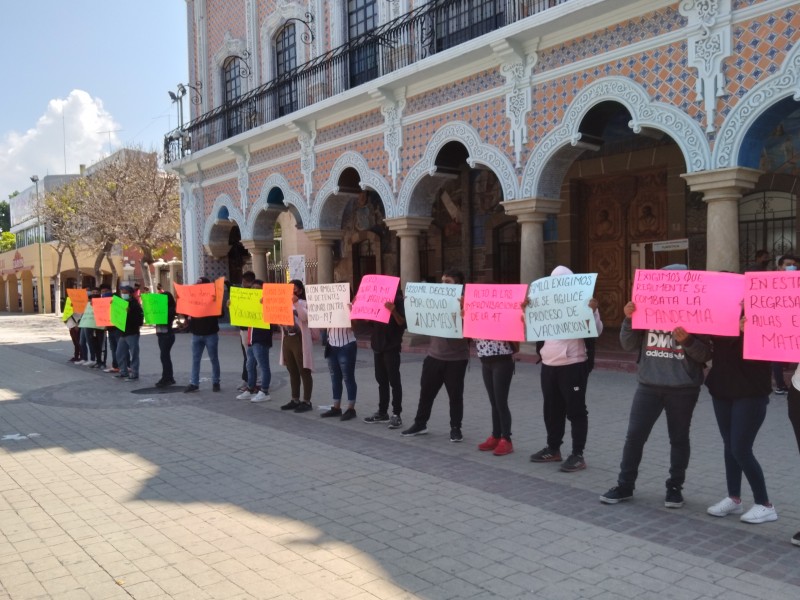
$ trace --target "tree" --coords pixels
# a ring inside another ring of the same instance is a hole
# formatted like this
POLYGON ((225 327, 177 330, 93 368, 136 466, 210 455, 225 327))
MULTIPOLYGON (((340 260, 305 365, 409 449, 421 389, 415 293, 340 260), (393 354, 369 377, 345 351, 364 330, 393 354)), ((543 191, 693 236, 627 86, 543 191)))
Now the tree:
POLYGON ((12 250, 16 247, 16 242, 15 235, 8 231, 3 231, 0 235, 0 253, 12 250))
MULTIPOLYGON (((0 201, 0 232, 8 232, 10 229, 10 206, 9 202, 5 201, 0 201)), ((9 199, 13 198, 14 196, 18 195, 18 191, 13 194, 9 195, 9 199)))

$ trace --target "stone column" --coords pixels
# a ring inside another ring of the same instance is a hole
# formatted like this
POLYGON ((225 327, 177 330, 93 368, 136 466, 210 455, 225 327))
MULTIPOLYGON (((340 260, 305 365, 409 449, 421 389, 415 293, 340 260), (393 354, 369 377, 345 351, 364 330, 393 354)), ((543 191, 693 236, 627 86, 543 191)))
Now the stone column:
POLYGON ((342 239, 342 232, 339 230, 319 230, 305 230, 307 237, 315 243, 317 256, 317 283, 333 283, 333 243, 342 239))
POLYGON ((692 191, 704 193, 704 201, 708 204, 706 236, 707 241, 706 262, 706 269, 710 271, 728 271, 736 273, 740 271, 739 256, 739 224, 738 203, 744 192, 751 190, 755 187, 762 172, 754 169, 739 167, 728 168, 680 175, 687 183, 692 191))
POLYGON ((408 216, 406 217, 397 217, 384 220, 390 230, 395 231, 400 241, 400 290, 404 289, 407 282, 416 282, 420 280, 419 235, 428 229, 433 217, 408 216))
POLYGON ((252 258, 253 271, 257 279, 265 282, 268 281, 267 263, 266 254, 272 247, 272 242, 265 240, 241 240, 242 245, 249 251, 252 258))
POLYGON ((520 283, 529 283, 544 276, 544 240, 543 225, 549 214, 558 214, 562 201, 542 198, 532 198, 505 202, 501 203, 506 213, 515 217, 520 224, 521 228, 520 263, 520 283))

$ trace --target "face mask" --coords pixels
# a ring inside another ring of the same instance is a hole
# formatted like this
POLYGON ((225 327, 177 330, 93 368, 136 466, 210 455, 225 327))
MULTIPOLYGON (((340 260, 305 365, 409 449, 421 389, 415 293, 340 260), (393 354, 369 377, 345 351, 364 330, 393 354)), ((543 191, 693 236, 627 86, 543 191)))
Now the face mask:
POLYGON ((126 294, 121 294, 121 298, 124 300, 129 300, 130 298, 130 294, 124 293, 126 294))
POLYGON ((105 292, 101 294, 101 297, 106 298, 104 297, 109 297, 113 295, 111 292, 105 292))
POLYGON ((785 268, 786 271, 794 271, 798 269, 799 268, 795 265, 787 265, 785 268))

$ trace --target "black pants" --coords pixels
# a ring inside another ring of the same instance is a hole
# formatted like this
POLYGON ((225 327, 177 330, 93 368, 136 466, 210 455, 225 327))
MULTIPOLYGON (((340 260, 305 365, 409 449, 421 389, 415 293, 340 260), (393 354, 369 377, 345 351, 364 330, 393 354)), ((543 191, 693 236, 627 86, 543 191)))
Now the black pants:
POLYGON ((790 384, 787 398, 788 414, 789 419, 792 425, 798 446, 798 450, 800 451, 800 391, 792 385, 790 384))
POLYGON ((492 423, 492 436, 496 438, 502 437, 510 441, 511 437, 511 415, 508 405, 508 397, 515 366, 511 354, 485 357, 481 358, 483 379, 491 405, 492 423))
POLYGON ((175 336, 174 332, 168 332, 166 333, 158 333, 157 336, 160 353, 160 359, 162 366, 162 381, 170 381, 174 380, 173 366, 171 359, 171 349, 175 341, 175 336))
POLYGON ((572 454, 582 455, 585 448, 588 431, 588 412, 586 406, 586 387, 588 379, 588 362, 583 362, 568 365, 556 366, 541 365, 541 384, 543 399, 543 413, 547 436, 547 446, 554 450, 560 450, 565 432, 566 420, 570 420, 572 431, 572 454))
POLYGON ((89 342, 92 346, 95 357, 95 363, 105 366, 105 363, 103 355, 103 348, 106 334, 105 329, 91 329, 89 335, 89 342))
POLYGON ((400 373, 400 351, 380 352, 374 352, 374 370, 375 378, 378 384, 379 396, 379 403, 378 412, 382 414, 387 414, 390 400, 390 388, 391 392, 392 407, 394 415, 400 415, 402 411, 402 383, 400 373))
POLYGON ((428 356, 423 362, 420 385, 420 399, 415 421, 416 425, 425 426, 429 420, 434 400, 443 384, 448 394, 450 405, 450 428, 461 428, 463 416, 463 401, 464 379, 469 360, 444 361, 428 356))

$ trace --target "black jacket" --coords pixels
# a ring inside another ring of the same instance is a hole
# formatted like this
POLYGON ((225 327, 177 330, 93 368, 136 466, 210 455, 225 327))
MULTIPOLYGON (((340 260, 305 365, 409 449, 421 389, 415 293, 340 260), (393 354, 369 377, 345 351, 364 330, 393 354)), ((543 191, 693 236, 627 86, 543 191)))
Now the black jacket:
POLYGON ((713 357, 712 366, 706 378, 705 383, 712 397, 729 400, 749 397, 768 396, 772 393, 771 370, 771 363, 766 361, 750 360, 743 359, 743 335, 736 337, 721 337, 715 336, 711 338, 713 357))
POLYGON ((143 310, 139 302, 132 295, 128 301, 128 311, 125 328, 121 335, 124 337, 139 334, 144 320, 143 310))

